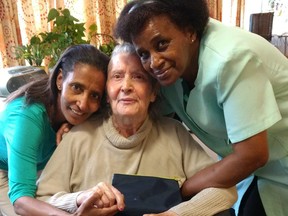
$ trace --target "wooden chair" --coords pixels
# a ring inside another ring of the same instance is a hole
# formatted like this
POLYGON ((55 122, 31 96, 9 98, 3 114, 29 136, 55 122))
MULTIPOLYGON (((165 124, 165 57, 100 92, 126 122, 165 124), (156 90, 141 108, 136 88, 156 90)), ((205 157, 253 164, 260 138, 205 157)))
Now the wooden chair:
POLYGON ((271 41, 272 36, 272 32, 273 22, 274 12, 269 12, 265 13, 259 13, 251 14, 250 17, 250 22, 249 31, 257 34, 263 37, 269 41, 271 41))

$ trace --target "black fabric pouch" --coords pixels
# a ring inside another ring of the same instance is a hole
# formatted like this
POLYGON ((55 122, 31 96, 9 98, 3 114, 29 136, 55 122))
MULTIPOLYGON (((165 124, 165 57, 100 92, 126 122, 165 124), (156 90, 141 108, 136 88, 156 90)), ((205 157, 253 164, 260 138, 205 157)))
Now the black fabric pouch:
POLYGON ((118 174, 114 174, 112 182, 112 185, 120 191, 124 195, 125 199, 125 210, 116 214, 118 216, 138 216, 149 213, 158 213, 163 212, 178 204, 182 202, 182 198, 180 193, 180 189, 177 181, 173 179, 169 179, 157 177, 134 175, 118 174))

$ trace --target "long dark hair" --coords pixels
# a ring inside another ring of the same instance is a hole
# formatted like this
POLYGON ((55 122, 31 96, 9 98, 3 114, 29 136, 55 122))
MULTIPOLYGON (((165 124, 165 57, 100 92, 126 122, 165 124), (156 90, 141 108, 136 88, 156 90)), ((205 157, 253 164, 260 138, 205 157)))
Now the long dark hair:
POLYGON ((52 70, 49 76, 48 75, 38 80, 29 83, 21 87, 17 90, 12 93, 7 97, 6 102, 10 102, 16 98, 24 96, 25 98, 25 103, 28 105, 34 103, 42 103, 45 107, 48 112, 51 108, 55 111, 57 107, 58 90, 56 82, 58 76, 61 70, 62 71, 63 79, 64 81, 66 78, 68 73, 74 73, 74 65, 78 63, 82 63, 90 65, 97 68, 104 73, 105 77, 107 77, 107 69, 110 58, 105 54, 92 45, 86 44, 79 45, 74 45, 67 48, 60 57, 58 61, 52 70))

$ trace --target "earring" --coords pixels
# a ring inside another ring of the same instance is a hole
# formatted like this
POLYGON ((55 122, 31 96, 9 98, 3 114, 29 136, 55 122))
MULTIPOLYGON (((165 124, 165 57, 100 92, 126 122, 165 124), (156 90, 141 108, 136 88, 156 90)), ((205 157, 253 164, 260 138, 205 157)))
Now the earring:
POLYGON ((58 86, 58 90, 61 90, 61 86, 59 84, 58 86))
POLYGON ((191 42, 194 43, 194 39, 192 39, 191 42))

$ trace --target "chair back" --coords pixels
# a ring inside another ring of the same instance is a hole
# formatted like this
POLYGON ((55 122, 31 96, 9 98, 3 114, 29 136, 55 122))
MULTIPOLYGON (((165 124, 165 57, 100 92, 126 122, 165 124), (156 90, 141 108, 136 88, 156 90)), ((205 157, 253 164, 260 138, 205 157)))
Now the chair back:
POLYGON ((251 14, 250 17, 250 22, 249 31, 257 34, 263 37, 269 41, 271 41, 272 36, 272 32, 273 22, 274 12, 269 12, 265 13, 259 13, 251 14))

